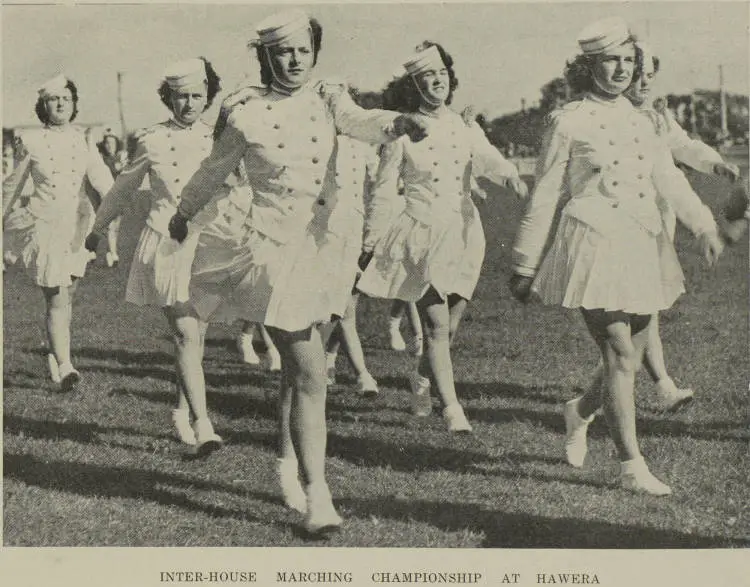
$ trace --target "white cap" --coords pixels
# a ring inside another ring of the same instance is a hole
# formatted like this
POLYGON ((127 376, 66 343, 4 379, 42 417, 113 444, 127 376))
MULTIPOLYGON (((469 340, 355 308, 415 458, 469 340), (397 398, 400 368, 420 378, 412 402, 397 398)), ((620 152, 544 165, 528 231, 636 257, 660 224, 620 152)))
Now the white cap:
POLYGON ((280 44, 295 34, 305 30, 310 30, 310 18, 304 11, 298 10, 290 10, 283 12, 277 13, 265 19, 258 24, 256 28, 257 36, 248 43, 249 46, 265 45, 266 46, 280 44))
POLYGON ((594 22, 586 27, 578 36, 578 43, 581 49, 584 54, 600 54, 610 49, 617 47, 627 41, 631 35, 628 25, 624 20, 618 17, 613 17, 594 22))
POLYGON ((429 69, 443 69, 445 66, 437 46, 432 45, 426 49, 420 51, 415 55, 403 64, 403 66, 407 73, 413 75, 429 69))
POLYGON ((205 62, 199 58, 195 58, 178 62, 168 67, 164 73, 164 81, 168 84, 170 88, 175 89, 202 84, 207 82, 207 78, 205 66, 205 62))
POLYGON ((44 98, 55 94, 64 90, 69 81, 63 74, 58 74, 43 84, 38 91, 39 95, 44 98))

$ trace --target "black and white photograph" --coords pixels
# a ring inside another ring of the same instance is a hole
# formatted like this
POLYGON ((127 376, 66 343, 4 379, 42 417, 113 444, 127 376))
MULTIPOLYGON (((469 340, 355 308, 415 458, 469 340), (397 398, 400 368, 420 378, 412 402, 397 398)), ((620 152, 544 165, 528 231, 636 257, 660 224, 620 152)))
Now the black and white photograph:
MULTIPOLYGON (((169 565, 129 585, 212 583, 587 584, 622 585, 596 568, 596 552, 693 557, 747 552, 750 541, 749 179, 750 10, 746 2, 659 2, 9 4, 2 6, 3 240, 3 551, 79 547, 190 548, 182 566, 169 565), (562 553, 590 563, 520 572, 488 562, 513 550, 562 553), (186 565, 215 548, 252 547, 252 562, 195 571, 186 565), (377 557, 353 573, 331 563, 334 551, 377 557), (281 561, 302 552, 306 565, 266 564, 259 549, 271 549, 281 561)), ((125 584, 91 577, 82 570, 78 586, 125 584)), ((622 572, 639 573, 639 559, 632 555, 622 572)), ((690 567, 673 568, 686 586, 690 567)), ((725 578, 743 576, 728 563, 725 578)))

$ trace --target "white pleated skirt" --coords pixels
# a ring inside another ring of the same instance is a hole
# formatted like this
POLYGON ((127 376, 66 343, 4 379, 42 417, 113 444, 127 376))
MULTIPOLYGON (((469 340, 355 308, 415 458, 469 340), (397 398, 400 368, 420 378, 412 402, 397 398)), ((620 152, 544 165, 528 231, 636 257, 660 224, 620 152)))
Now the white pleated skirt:
POLYGON ((655 237, 633 221, 624 219, 618 231, 605 235, 573 217, 563 213, 554 241, 541 266, 533 286, 543 303, 571 308, 602 309, 608 311, 621 311, 632 314, 648 315, 669 308, 684 291, 684 276, 669 233, 665 228, 655 237))
POLYGON ((422 298, 431 286, 444 299, 450 294, 456 294, 468 300, 472 297, 478 281, 485 253, 485 238, 479 215, 474 208, 473 214, 463 214, 459 211, 452 211, 449 217, 443 217, 439 223, 426 224, 417 220, 404 211, 398 216, 390 229, 376 246, 373 257, 358 283, 358 289, 369 296, 415 302, 422 298))
POLYGON ((83 277, 91 257, 83 245, 91 225, 91 214, 80 214, 73 211, 56 217, 54 222, 41 219, 33 215, 27 207, 17 209, 10 213, 5 223, 3 234, 4 256, 22 264, 26 272, 36 285, 43 287, 66 287, 72 284, 73 278, 83 277))
POLYGON ((334 316, 342 316, 348 302, 348 295, 354 282, 356 271, 356 260, 346 238, 318 229, 312 223, 305 231, 283 243, 274 240, 243 223, 231 224, 230 214, 207 224, 198 239, 193 266, 190 290, 191 304, 204 321, 230 323, 242 319, 291 332, 304 330, 312 326, 327 322, 334 316))
POLYGON ((187 238, 182 243, 178 243, 169 236, 161 233, 148 226, 142 230, 130 269, 126 290, 126 301, 139 306, 151 306, 166 307, 188 302, 190 293, 189 288, 193 259, 200 228, 190 224, 187 238))

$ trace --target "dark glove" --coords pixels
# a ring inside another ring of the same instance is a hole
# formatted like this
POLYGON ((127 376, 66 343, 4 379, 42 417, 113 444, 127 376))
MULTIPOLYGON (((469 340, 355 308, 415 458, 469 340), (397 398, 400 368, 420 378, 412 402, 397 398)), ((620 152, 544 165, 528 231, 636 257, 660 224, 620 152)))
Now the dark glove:
POLYGON ((519 301, 523 303, 528 303, 531 293, 531 289, 534 279, 533 277, 514 274, 509 281, 509 288, 513 296, 519 301))
POLYGON ((358 265, 361 271, 365 271, 371 260, 373 256, 373 252, 369 251, 362 251, 358 259, 358 265))
POLYGON ((86 238, 84 243, 84 247, 89 251, 93 253, 96 253, 99 244, 102 237, 99 234, 91 232, 86 238))
POLYGON ((179 243, 182 243, 188 235, 188 220, 178 212, 171 218, 168 226, 170 237, 179 243))
POLYGON ((724 216, 730 222, 742 219, 750 206, 750 199, 748 195, 747 189, 744 185, 740 184, 733 189, 724 207, 724 216))

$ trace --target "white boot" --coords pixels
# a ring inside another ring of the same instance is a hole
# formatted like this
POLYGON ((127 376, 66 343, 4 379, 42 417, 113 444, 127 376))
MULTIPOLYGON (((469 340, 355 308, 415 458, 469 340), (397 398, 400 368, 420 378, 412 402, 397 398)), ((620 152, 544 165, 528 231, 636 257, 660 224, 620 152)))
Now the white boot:
POLYGON ((692 389, 679 389, 671 378, 665 378, 656 383, 656 390, 659 410, 665 412, 672 412, 689 403, 693 400, 694 394, 692 389))
POLYGON ((193 450, 194 455, 200 457, 207 456, 223 447, 223 439, 215 433, 211 421, 207 418, 197 419, 193 424, 193 430, 195 435, 196 443, 193 450))
POLYGON ((473 429, 465 415, 462 407, 458 402, 445 407, 443 411, 443 418, 448 426, 448 430, 453 433, 471 433, 473 429))
POLYGON ((657 496, 665 496, 671 494, 671 488, 655 477, 649 470, 642 456, 628 461, 621 462, 621 473, 620 480, 622 487, 630 491, 641 493, 645 493, 657 496))
POLYGON ((391 318, 389 326, 389 332, 390 346, 392 350, 398 351, 402 351, 406 350, 406 344, 400 331, 400 319, 397 321, 391 318))
POLYGON ((303 514, 307 512, 307 497, 303 489, 298 476, 298 462, 295 458, 276 459, 276 471, 284 502, 286 506, 303 514))
POLYGON ((565 449, 567 462, 575 467, 582 467, 587 453, 587 431, 589 424, 594 420, 594 415, 589 416, 587 419, 583 419, 578 412, 578 407, 581 397, 572 400, 566 403, 564 409, 564 416, 566 428, 565 449))
POLYGON ((309 533, 315 535, 324 535, 339 529, 343 521, 335 509, 329 489, 325 483, 307 485, 307 513, 305 521, 305 530, 309 533))
POLYGON ((266 354, 266 368, 271 372, 277 372, 281 371, 281 359, 280 355, 278 351, 275 347, 270 347, 266 354))
POLYGON ((357 381, 357 387, 358 391, 362 396, 371 398, 376 396, 379 392, 378 384, 369 372, 366 372, 360 376, 357 381))
POLYGON ((48 353, 47 358, 49 371, 52 382, 58 384, 61 382, 60 370, 55 355, 52 353, 48 353))
POLYGON ((238 337, 237 342, 238 349, 244 362, 251 365, 257 365, 260 363, 260 359, 256 353, 253 346, 253 335, 247 333, 241 332, 238 337))
POLYGON ((61 391, 66 392, 72 391, 80 381, 80 373, 73 367, 72 363, 67 363, 59 366, 60 384, 61 391))
POLYGON ((426 417, 430 415, 432 411, 432 400, 430 392, 430 382, 429 378, 423 377, 416 371, 410 376, 411 394, 411 404, 412 412, 415 416, 422 417, 426 417))
POLYGON ((178 439, 183 443, 192 446, 196 445, 196 440, 195 433, 190 423, 190 414, 189 409, 172 409, 172 421, 176 431, 178 439))

